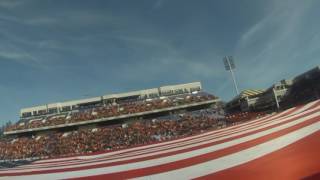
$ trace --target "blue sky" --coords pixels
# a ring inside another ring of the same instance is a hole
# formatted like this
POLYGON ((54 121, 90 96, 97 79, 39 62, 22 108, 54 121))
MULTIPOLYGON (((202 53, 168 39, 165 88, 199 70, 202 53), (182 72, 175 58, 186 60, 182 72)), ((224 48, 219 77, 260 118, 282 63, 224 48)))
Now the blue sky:
POLYGON ((240 89, 255 88, 266 88, 276 81, 294 76, 320 64, 320 34, 319 11, 320 1, 314 0, 280 0, 238 0, 203 0, 199 1, 183 0, 89 0, 71 0, 67 1, 57 0, 0 0, 0 125, 9 120, 17 121, 20 108, 41 104, 125 91, 156 87, 161 85, 201 81, 205 89, 225 100, 232 98, 234 94, 230 74, 225 72, 221 58, 226 55, 234 55, 237 67, 236 73, 240 89))

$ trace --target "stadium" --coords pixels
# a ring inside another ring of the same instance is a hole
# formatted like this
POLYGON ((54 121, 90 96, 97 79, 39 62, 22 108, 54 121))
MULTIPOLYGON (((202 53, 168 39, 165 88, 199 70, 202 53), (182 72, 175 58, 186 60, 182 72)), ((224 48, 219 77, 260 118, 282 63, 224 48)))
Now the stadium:
POLYGON ((198 1, 182 0, 0 0, 0 180, 113 179, 183 180, 187 179, 258 180, 320 180, 320 22, 320 1, 282 0, 204 0, 198 1))
POLYGON ((163 86, 156 88, 55 103, 25 108, 21 109, 20 120, 16 123, 5 128, 0 143, 0 176, 8 178, 21 179, 46 178, 50 179, 73 178, 96 179, 127 179, 131 178, 154 179, 188 179, 192 178, 209 179, 217 178, 232 179, 240 177, 245 179, 266 177, 265 172, 272 170, 273 174, 268 174, 267 178, 287 178, 292 179, 304 177, 311 178, 319 177, 319 145, 320 95, 320 66, 288 80, 283 80, 264 90, 245 90, 226 104, 219 98, 203 90, 200 82, 163 86), (282 171, 283 166, 294 169, 294 171, 282 171))

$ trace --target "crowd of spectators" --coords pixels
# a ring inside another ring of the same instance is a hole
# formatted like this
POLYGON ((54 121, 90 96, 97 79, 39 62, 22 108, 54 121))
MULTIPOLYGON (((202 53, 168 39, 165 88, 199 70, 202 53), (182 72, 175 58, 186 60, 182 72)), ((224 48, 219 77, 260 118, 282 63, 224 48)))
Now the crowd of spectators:
POLYGON ((66 132, 59 132, 48 134, 44 134, 30 137, 8 138, 2 138, 0 141, 0 160, 8 160, 32 158, 40 158, 59 157, 69 155, 77 155, 108 150, 120 149, 140 145, 147 144, 169 140, 201 133, 205 131, 220 128, 223 124, 224 119, 215 110, 209 109, 188 113, 177 115, 173 115, 156 119, 140 120, 138 121, 115 125, 102 127, 84 128, 78 130, 66 132))
MULTIPOLYGON (((225 116, 221 107, 217 107, 179 114, 173 114, 152 119, 147 119, 131 121, 121 124, 91 127, 83 127, 76 130, 50 132, 30 136, 16 137, 0 137, 0 162, 4 160, 8 161, 19 159, 41 159, 91 153, 125 148, 164 141, 175 139, 201 133, 205 131, 212 130, 239 123, 264 115, 260 113, 247 112, 231 114, 225 116)), ((55 125, 66 123, 77 122, 140 112, 185 104, 195 102, 200 102, 216 98, 210 95, 202 94, 189 94, 189 95, 132 102, 100 107, 86 110, 81 112, 71 113, 64 115, 59 115, 48 117, 45 119, 34 119, 23 125, 24 128, 31 128, 55 125)), ((17 123, 14 127, 21 127, 17 123)))
POLYGON ((6 131, 10 131, 27 129, 45 127, 78 122, 84 121, 88 121, 96 119, 112 117, 137 113, 155 110, 165 108, 188 104, 192 103, 205 101, 215 99, 216 97, 212 95, 202 92, 195 94, 186 94, 177 96, 167 97, 162 97, 151 99, 147 99, 136 101, 114 104, 104 105, 99 107, 83 110, 76 112, 71 112, 52 116, 37 118, 32 119, 26 122, 20 122, 8 127, 7 127, 6 131))
POLYGON ((294 83, 290 89, 289 93, 286 95, 280 103, 280 108, 285 109, 303 104, 319 99, 320 99, 320 71, 318 68, 318 70, 311 73, 303 76, 294 81, 294 83))
POLYGON ((233 125, 241 123, 254 119, 265 116, 267 114, 264 112, 236 112, 238 113, 227 114, 225 117, 225 118, 227 125, 233 125))

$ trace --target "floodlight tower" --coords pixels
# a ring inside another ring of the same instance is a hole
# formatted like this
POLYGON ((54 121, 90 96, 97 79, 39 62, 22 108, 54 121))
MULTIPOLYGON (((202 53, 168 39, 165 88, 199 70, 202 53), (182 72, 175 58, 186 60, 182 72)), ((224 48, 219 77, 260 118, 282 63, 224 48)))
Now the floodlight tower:
POLYGON ((236 94, 237 96, 239 93, 239 92, 237 84, 235 77, 234 72, 233 72, 235 68, 235 64, 232 56, 225 56, 223 59, 223 60, 225 67, 226 70, 231 72, 232 80, 233 78, 233 83, 235 88, 236 94))

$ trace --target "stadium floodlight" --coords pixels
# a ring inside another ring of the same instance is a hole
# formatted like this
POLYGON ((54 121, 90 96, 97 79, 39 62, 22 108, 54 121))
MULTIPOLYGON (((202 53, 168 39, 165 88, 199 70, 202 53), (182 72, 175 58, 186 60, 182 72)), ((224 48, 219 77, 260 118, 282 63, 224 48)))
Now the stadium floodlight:
POLYGON ((223 59, 223 60, 225 67, 226 70, 231 72, 232 80, 233 78, 233 83, 235 88, 236 94, 237 95, 239 94, 239 90, 238 89, 237 84, 233 70, 235 69, 235 64, 232 56, 225 56, 223 59))
POLYGON ((235 69, 235 66, 234 61, 232 56, 227 56, 223 58, 224 63, 225 67, 225 69, 229 71, 235 69))

